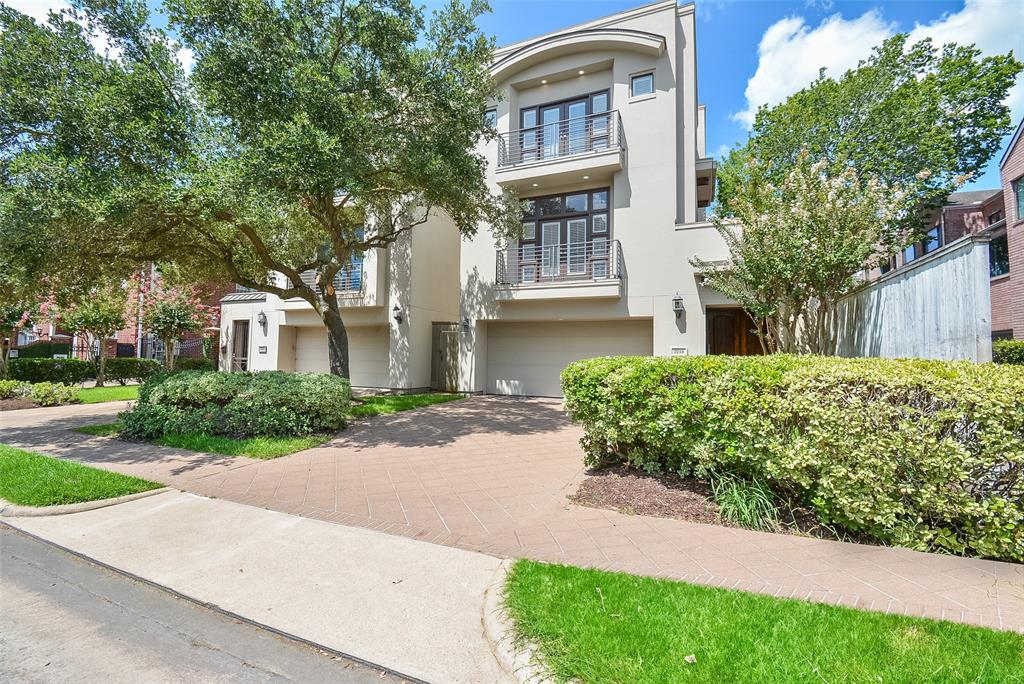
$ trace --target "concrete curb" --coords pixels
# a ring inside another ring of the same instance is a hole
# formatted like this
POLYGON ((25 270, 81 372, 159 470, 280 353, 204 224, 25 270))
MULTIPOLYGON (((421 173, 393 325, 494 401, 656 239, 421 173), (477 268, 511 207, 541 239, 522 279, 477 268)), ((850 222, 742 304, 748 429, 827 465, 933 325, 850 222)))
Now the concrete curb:
POLYGON ((59 505, 39 507, 15 505, 0 498, 0 517, 33 517, 63 515, 87 511, 115 505, 170 491, 169 487, 160 487, 160 488, 112 498, 93 501, 59 505))
POLYGON ((495 657, 505 672, 518 684, 554 684, 555 680, 543 669, 535 649, 531 644, 516 639, 512 625, 503 604, 503 590, 507 576, 513 561, 506 558, 501 564, 494 581, 485 592, 482 619, 485 637, 495 657))

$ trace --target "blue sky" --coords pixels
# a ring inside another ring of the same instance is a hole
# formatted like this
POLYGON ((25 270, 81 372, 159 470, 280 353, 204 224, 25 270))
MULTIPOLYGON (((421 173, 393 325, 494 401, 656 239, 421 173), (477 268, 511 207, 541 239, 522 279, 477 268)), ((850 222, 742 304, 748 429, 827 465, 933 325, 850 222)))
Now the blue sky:
MULTIPOLYGON (((823 66, 833 75, 840 74, 868 55, 872 47, 896 32, 910 31, 913 39, 932 37, 938 44, 952 41, 977 44, 985 55, 1013 51, 1020 58, 1024 57, 1024 0, 880 0, 876 2, 833 0, 707 0, 697 2, 698 89, 700 101, 707 105, 708 123, 707 151, 719 158, 728 148, 744 141, 754 112, 759 104, 774 104, 809 83, 823 66)), ((493 12, 481 19, 483 30, 497 38, 499 46, 645 4, 644 0, 491 0, 493 12)), ((67 0, 4 0, 7 4, 42 19, 48 9, 67 7, 67 0)), ((998 160, 1010 136, 1006 137, 984 173, 969 186, 976 188, 999 186, 998 160)), ((1015 125, 1024 117, 1024 76, 1007 97, 1015 125)), ((425 0, 428 6, 440 6, 443 0, 425 0)), ((160 0, 147 0, 155 10, 162 4, 160 0)))
MULTIPOLYGON (((989 53, 1013 50, 1018 57, 1024 56, 1024 0, 950 1, 847 2, 826 0, 768 1, 740 0, 711 0, 697 3, 698 90, 700 100, 708 106, 708 154, 718 154, 747 137, 746 124, 758 103, 778 101, 811 81, 820 66, 830 66, 830 73, 841 73, 868 54, 872 46, 894 32, 913 31, 915 36, 931 35, 939 42, 954 40, 982 44, 989 53)), ((505 44, 644 4, 641 0, 492 0, 493 13, 482 20, 484 29, 505 44)), ((1015 126, 1024 114, 1024 79, 1020 80, 1010 99, 1015 126)), ((973 187, 997 187, 999 152, 973 187)))

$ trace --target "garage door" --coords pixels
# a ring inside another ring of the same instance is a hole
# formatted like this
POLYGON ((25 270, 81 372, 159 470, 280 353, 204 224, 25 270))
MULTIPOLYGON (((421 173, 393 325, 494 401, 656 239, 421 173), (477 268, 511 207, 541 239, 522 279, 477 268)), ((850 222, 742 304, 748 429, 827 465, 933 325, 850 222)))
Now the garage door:
MULTIPOLYGON (((384 326, 348 327, 350 364, 352 385, 361 387, 388 387, 388 328, 384 326)), ((329 372, 329 362, 327 336, 325 328, 301 327, 296 329, 295 355, 295 370, 302 372, 329 372)))
POLYGON ((619 355, 651 355, 653 351, 653 326, 650 320, 634 321, 554 323, 489 323, 487 349, 488 372, 487 387, 489 393, 541 396, 561 396, 560 373, 572 361, 600 356, 619 355))

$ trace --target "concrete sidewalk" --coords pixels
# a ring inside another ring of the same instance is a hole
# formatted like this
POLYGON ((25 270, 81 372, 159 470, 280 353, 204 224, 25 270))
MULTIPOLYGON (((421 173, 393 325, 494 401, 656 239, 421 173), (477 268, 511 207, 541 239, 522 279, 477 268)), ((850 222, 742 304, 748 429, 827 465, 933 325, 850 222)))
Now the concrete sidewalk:
POLYGON ((483 635, 482 618, 485 591, 498 577, 501 560, 480 554, 178 492, 169 492, 111 507, 63 516, 2 519, 5 523, 116 568, 281 631, 429 682, 508 682, 483 635))

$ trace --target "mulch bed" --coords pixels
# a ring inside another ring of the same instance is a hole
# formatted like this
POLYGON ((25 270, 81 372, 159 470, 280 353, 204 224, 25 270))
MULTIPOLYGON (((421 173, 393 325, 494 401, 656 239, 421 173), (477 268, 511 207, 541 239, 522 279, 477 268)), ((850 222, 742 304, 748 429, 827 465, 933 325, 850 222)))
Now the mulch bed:
MULTIPOLYGON (((575 493, 568 497, 571 502, 583 506, 612 510, 629 515, 643 515, 731 527, 738 526, 719 517, 719 509, 713 498, 711 487, 707 482, 696 478, 667 474, 654 475, 623 466, 611 466, 590 471, 575 493)), ((877 544, 877 542, 822 527, 812 512, 804 509, 797 509, 792 511, 781 510, 782 523, 774 532, 877 544)))
POLYGON ((39 407, 36 403, 24 398, 12 398, 0 400, 0 411, 4 411, 34 408, 39 407))
POLYGON ((662 517, 712 524, 729 524, 719 518, 718 507, 713 499, 710 486, 705 482, 691 477, 683 478, 673 474, 652 475, 622 466, 613 466, 590 472, 575 494, 568 498, 573 502, 580 505, 617 511, 621 513, 662 517))

